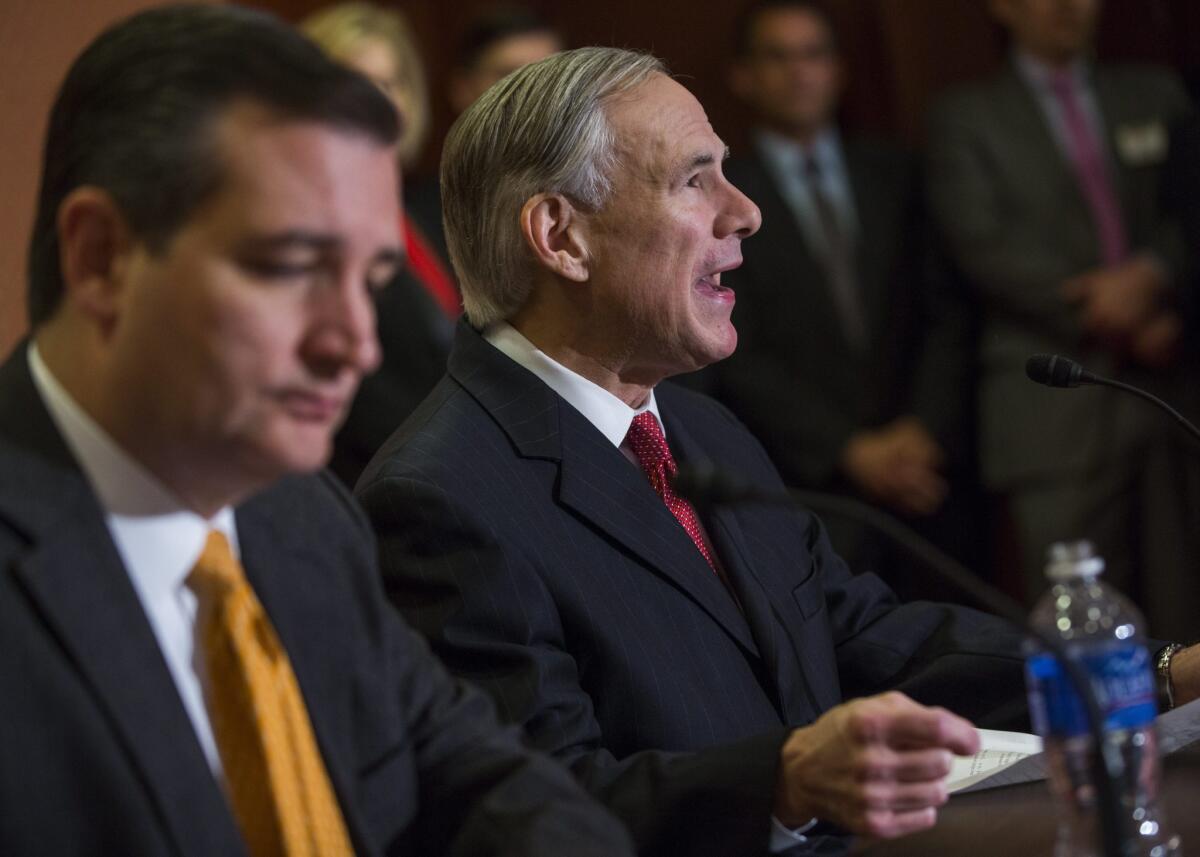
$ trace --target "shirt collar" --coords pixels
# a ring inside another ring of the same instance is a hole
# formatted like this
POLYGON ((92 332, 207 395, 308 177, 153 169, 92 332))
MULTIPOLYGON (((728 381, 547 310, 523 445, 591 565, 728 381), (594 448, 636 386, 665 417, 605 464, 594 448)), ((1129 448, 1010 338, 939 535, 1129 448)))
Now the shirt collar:
POLYGON ((642 407, 634 409, 605 389, 549 357, 508 323, 496 321, 483 331, 483 338, 515 362, 535 375, 579 412, 615 446, 619 447, 624 441, 634 417, 641 412, 650 411, 662 427, 662 421, 652 389, 642 407))
POLYGON ((803 174, 803 160, 806 155, 813 157, 823 173, 840 172, 842 168, 840 149, 841 145, 840 136, 836 128, 832 126, 827 126, 815 135, 811 147, 806 148, 793 139, 766 128, 760 128, 755 132, 754 141, 763 157, 773 164, 777 170, 785 174, 803 174))
POLYGON ((238 547, 233 507, 225 507, 208 520, 186 507, 164 484, 120 447, 73 399, 45 365, 34 342, 27 351, 33 382, 54 421, 98 497, 110 529, 129 574, 143 599, 173 597, 202 551, 209 530, 223 531, 237 556, 238 547))
MULTIPOLYGON (((1016 49, 1013 61, 1019 75, 1030 86, 1038 90, 1051 91, 1052 82, 1059 71, 1026 51, 1016 49)), ((1065 69, 1074 88, 1078 90, 1087 86, 1089 82, 1089 65, 1083 58, 1076 58, 1065 69)))

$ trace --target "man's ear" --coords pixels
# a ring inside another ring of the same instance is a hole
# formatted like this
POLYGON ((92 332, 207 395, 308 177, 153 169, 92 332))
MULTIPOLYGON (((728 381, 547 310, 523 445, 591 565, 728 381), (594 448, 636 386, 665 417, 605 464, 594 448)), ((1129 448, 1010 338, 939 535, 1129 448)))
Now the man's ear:
POLYGON ((541 193, 530 198, 522 208, 520 216, 521 229, 526 242, 542 266, 563 277, 576 282, 587 282, 589 275, 588 264, 589 260, 583 228, 584 219, 581 212, 562 194, 541 193))
POLYGON ((83 186, 72 191, 59 206, 57 218, 61 272, 64 286, 64 302, 68 302, 78 311, 109 327, 116 318, 119 304, 119 294, 135 243, 127 222, 109 193, 95 186, 83 186))

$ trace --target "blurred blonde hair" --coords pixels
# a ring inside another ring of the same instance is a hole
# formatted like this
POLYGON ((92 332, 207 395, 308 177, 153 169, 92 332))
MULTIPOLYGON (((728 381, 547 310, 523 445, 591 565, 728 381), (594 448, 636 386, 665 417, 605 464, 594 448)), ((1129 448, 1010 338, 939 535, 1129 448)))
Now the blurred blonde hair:
POLYGON ((305 18, 300 24, 300 29, 332 58, 339 62, 353 65, 353 59, 365 41, 372 39, 382 42, 392 54, 395 62, 396 79, 389 84, 396 89, 388 93, 405 104, 401 110, 402 130, 397 152, 402 164, 411 165, 416 159, 425 141, 430 126, 430 110, 425 71, 410 25, 401 13, 366 2, 346 2, 322 9, 305 18))

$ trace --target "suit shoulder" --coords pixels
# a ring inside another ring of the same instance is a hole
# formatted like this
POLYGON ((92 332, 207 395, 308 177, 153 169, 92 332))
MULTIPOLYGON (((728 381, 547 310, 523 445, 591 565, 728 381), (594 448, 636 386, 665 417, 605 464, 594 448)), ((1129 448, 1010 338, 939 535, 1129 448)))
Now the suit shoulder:
POLYGON ((1158 107, 1176 113, 1188 111, 1191 105, 1182 81, 1174 71, 1166 67, 1144 63, 1124 63, 1098 67, 1096 80, 1105 84, 1121 97, 1143 105, 1148 99, 1158 107))
POLYGON ((340 532, 348 533, 355 539, 369 535, 369 529, 362 511, 342 483, 327 469, 316 473, 289 476, 280 480, 245 503, 246 508, 289 523, 290 526, 302 529, 310 527, 324 537, 340 532))
POLYGON ((489 414, 459 382, 447 375, 380 448, 363 473, 355 487, 355 493, 360 495, 366 486, 381 479, 457 468, 478 449, 494 446, 497 436, 503 434, 489 414))

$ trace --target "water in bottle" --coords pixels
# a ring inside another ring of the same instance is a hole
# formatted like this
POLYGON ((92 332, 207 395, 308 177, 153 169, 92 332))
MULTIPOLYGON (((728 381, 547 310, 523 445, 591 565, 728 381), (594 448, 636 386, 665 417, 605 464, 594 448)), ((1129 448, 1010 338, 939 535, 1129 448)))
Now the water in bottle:
MULTIPOLYGON (((1131 602, 1098 580, 1105 565, 1088 542, 1059 543, 1050 547, 1046 572, 1052 586, 1033 609, 1032 625, 1061 639, 1070 657, 1085 667, 1104 718, 1104 739, 1124 759, 1124 775, 1116 785, 1121 807, 1121 821, 1127 857, 1180 857, 1180 838, 1170 831, 1158 802, 1160 767, 1154 720, 1157 712, 1152 661, 1144 640, 1142 618, 1131 602)), ((1085 710, 1055 657, 1034 647, 1025 665, 1034 729, 1043 737, 1048 780, 1060 813, 1055 857, 1098 857, 1101 853, 1095 791, 1092 781, 1091 746, 1085 710)))

